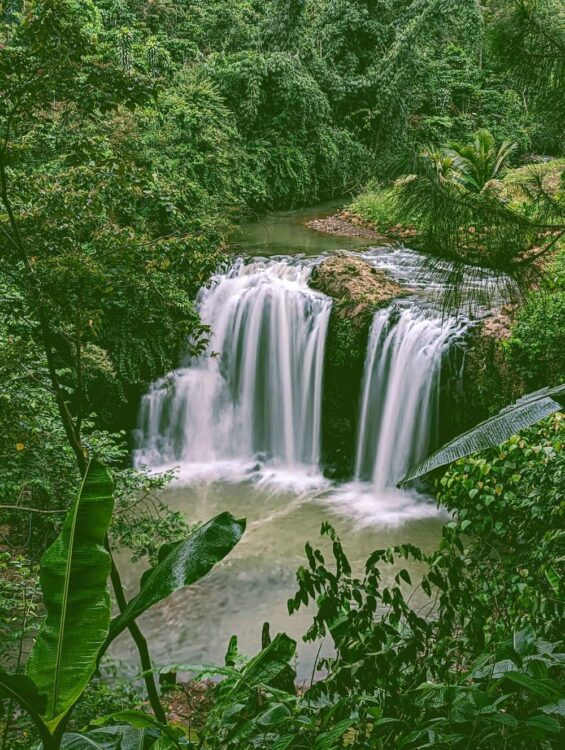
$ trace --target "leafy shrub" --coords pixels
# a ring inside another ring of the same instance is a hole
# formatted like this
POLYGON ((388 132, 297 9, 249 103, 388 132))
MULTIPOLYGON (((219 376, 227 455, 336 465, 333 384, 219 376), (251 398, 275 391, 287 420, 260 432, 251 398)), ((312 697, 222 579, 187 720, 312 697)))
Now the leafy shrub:
POLYGON ((557 384, 565 380, 565 252, 562 251, 555 261, 543 288, 530 294, 524 306, 518 311, 509 340, 505 343, 504 350, 509 366, 514 368, 530 387, 536 388, 546 384, 557 384))
POLYGON ((304 640, 332 639, 335 655, 321 661, 322 679, 299 691, 278 682, 285 667, 290 671, 295 644, 280 635, 249 663, 228 656, 225 667, 216 672, 225 678, 216 691, 216 704, 209 718, 206 735, 213 748, 322 748, 345 747, 355 750, 428 747, 490 750, 502 741, 510 749, 557 747, 563 731, 564 671, 562 648, 564 535, 562 490, 565 478, 565 419, 559 413, 546 422, 477 457, 460 460, 440 480, 438 497, 455 515, 445 529, 439 550, 427 556, 410 544, 374 552, 367 561, 363 577, 356 577, 333 529, 325 523, 321 530, 332 542, 334 565, 327 564, 321 551, 306 545, 308 564, 297 571, 298 591, 289 602, 289 612, 315 602, 316 613, 304 640), (423 608, 415 609, 406 588, 414 585, 403 563, 407 558, 422 566, 424 573, 420 586, 428 598, 423 608))
POLYGON ((497 627, 506 630, 511 623, 520 627, 530 626, 549 640, 559 637, 563 603, 559 599, 564 593, 563 553, 565 548, 563 488, 565 484, 565 420, 562 414, 557 414, 545 422, 514 437, 500 448, 457 462, 441 480, 438 501, 457 514, 451 525, 456 531, 470 536, 469 562, 475 570, 476 602, 484 601, 483 614, 477 621, 479 628, 472 637, 486 643, 494 637, 497 627))

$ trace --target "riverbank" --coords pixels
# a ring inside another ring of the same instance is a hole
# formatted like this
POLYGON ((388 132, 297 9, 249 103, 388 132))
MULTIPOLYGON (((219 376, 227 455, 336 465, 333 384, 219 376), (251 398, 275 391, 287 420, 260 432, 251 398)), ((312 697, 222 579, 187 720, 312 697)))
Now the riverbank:
POLYGON ((343 209, 333 214, 305 222, 307 228, 323 234, 327 234, 339 237, 354 237, 369 240, 376 243, 380 246, 389 246, 416 236, 416 230, 411 227, 405 227, 400 224, 393 226, 387 226, 385 231, 379 225, 348 209, 343 209))

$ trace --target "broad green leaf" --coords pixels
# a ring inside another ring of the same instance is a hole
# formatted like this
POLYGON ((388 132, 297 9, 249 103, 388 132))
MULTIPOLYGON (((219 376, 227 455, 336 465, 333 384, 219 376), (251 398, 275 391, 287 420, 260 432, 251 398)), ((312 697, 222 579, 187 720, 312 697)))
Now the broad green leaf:
POLYGON ((47 703, 47 696, 39 693, 37 687, 32 679, 24 675, 10 674, 0 670, 0 696, 5 696, 13 700, 28 713, 40 731, 47 732, 42 716, 45 711, 47 703))
POLYGON ((552 388, 545 388, 527 395, 520 399, 516 403, 505 408, 497 415, 483 422, 454 439, 435 452, 414 468, 400 481, 401 485, 420 477, 438 468, 477 452, 502 444, 513 435, 565 407, 565 383, 552 388))
MULTIPOLYGON (((98 726, 111 719, 124 723, 137 730, 155 730, 158 734, 159 739, 162 736, 166 737, 172 742, 172 746, 179 747, 178 738, 185 733, 181 729, 159 723, 155 718, 141 711, 133 710, 127 710, 98 719, 92 722, 98 726)), ((137 748, 136 744, 126 745, 127 749, 128 748, 137 748)))
MULTIPOLYGON (((127 724, 122 724, 114 726, 105 726, 87 733, 86 736, 99 742, 102 747, 106 747, 105 742, 111 748, 115 747, 112 742, 117 743, 118 750, 144 750, 151 743, 160 736, 160 725, 151 723, 147 727, 141 728, 137 728, 127 724)), ((95 721, 94 725, 101 722, 95 721)), ((64 734, 64 739, 68 736, 64 734)))
POLYGON ((559 595, 560 587, 561 577, 553 567, 545 568, 545 575, 550 585, 555 593, 559 595))
POLYGON ((151 745, 151 750, 172 750, 178 746, 168 737, 164 736, 157 739, 155 743, 151 745))
POLYGON ((546 716, 539 715, 528 719, 525 723, 527 727, 546 732, 556 734, 560 732, 561 728, 559 721, 549 716, 545 715, 546 716))
POLYGON ((319 735, 316 739, 313 746, 313 750, 329 750, 335 747, 336 744, 341 738, 350 728, 355 723, 351 720, 344 720, 339 722, 330 730, 319 735))
POLYGON ((277 635, 270 644, 252 659, 248 663, 241 674, 241 678, 230 692, 234 693, 242 685, 248 688, 260 685, 268 685, 280 675, 282 671, 289 667, 289 663, 294 656, 296 649, 296 642, 283 633, 277 635))
POLYGON ((38 635, 27 664, 27 674, 35 683, 39 691, 47 695, 47 704, 44 716, 47 725, 52 733, 70 708, 80 696, 95 670, 99 651, 107 636, 110 620, 110 599, 107 589, 107 580, 111 565, 110 555, 104 547, 104 541, 113 510, 112 483, 107 470, 99 464, 90 462, 77 498, 66 518, 60 535, 43 555, 40 568, 40 580, 47 617, 38 635))
POLYGON ((499 661, 494 664, 489 664, 476 669, 472 673, 473 678, 478 679, 487 678, 496 680, 504 677, 506 673, 516 670, 516 663, 509 659, 499 661))
POLYGON ((295 734, 291 735, 286 735, 278 739, 272 746, 272 750, 286 750, 291 744, 295 738, 295 734))
POLYGON ((518 684, 529 692, 544 700, 550 701, 553 700, 558 700, 561 696, 559 685, 552 680, 545 679, 541 680, 519 672, 508 672, 504 677, 518 684))
POLYGON ((120 750, 144 750, 146 737, 148 736, 148 729, 141 729, 129 726, 122 728, 123 732, 121 737, 120 750))
POLYGON ((97 732, 87 734, 77 733, 69 733, 64 735, 62 739, 61 746, 61 750, 122 750, 122 747, 119 736, 112 736, 97 732))
POLYGON ((531 626, 528 627, 520 631, 515 632, 513 638, 513 644, 515 652, 521 657, 525 656, 532 653, 534 649, 535 636, 535 632, 531 626))
POLYGON ((112 621, 106 646, 133 621, 149 608, 182 587, 189 585, 201 579, 221 560, 228 554, 239 541, 245 530, 245 519, 235 519, 230 513, 225 512, 219 515, 198 529, 185 540, 173 545, 166 545, 157 564, 143 575, 139 594, 130 601, 124 611, 112 621))
POLYGON ((291 712, 288 707, 281 703, 276 703, 271 706, 256 719, 257 724, 261 726, 268 727, 273 726, 287 720, 291 716, 291 712))

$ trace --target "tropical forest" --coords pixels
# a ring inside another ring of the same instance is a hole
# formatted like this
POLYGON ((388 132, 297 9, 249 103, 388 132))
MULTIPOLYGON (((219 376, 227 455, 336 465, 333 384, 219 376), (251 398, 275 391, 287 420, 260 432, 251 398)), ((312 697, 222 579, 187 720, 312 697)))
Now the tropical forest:
POLYGON ((565 0, 0 0, 0 750, 560 750, 565 744, 565 0))

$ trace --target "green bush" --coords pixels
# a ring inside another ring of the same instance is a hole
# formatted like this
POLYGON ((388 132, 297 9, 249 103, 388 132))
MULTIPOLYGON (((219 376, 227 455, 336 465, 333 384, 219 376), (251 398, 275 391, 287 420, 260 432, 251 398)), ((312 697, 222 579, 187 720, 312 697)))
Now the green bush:
POLYGON ((565 504, 563 494, 565 483, 565 418, 560 413, 512 438, 501 447, 457 462, 441 480, 437 500, 455 514, 455 520, 450 525, 457 533, 469 536, 468 552, 476 590, 474 602, 484 601, 482 615, 468 635, 486 643, 496 637, 498 628, 505 632, 510 624, 520 627, 532 626, 542 636, 552 640, 560 637, 565 577, 563 568, 565 504))
POLYGON ((509 339, 505 342, 504 349, 509 366, 515 369, 528 385, 534 388, 548 384, 555 385, 565 380, 565 252, 561 252, 549 273, 545 286, 541 290, 532 292, 523 307, 519 309, 509 339))

